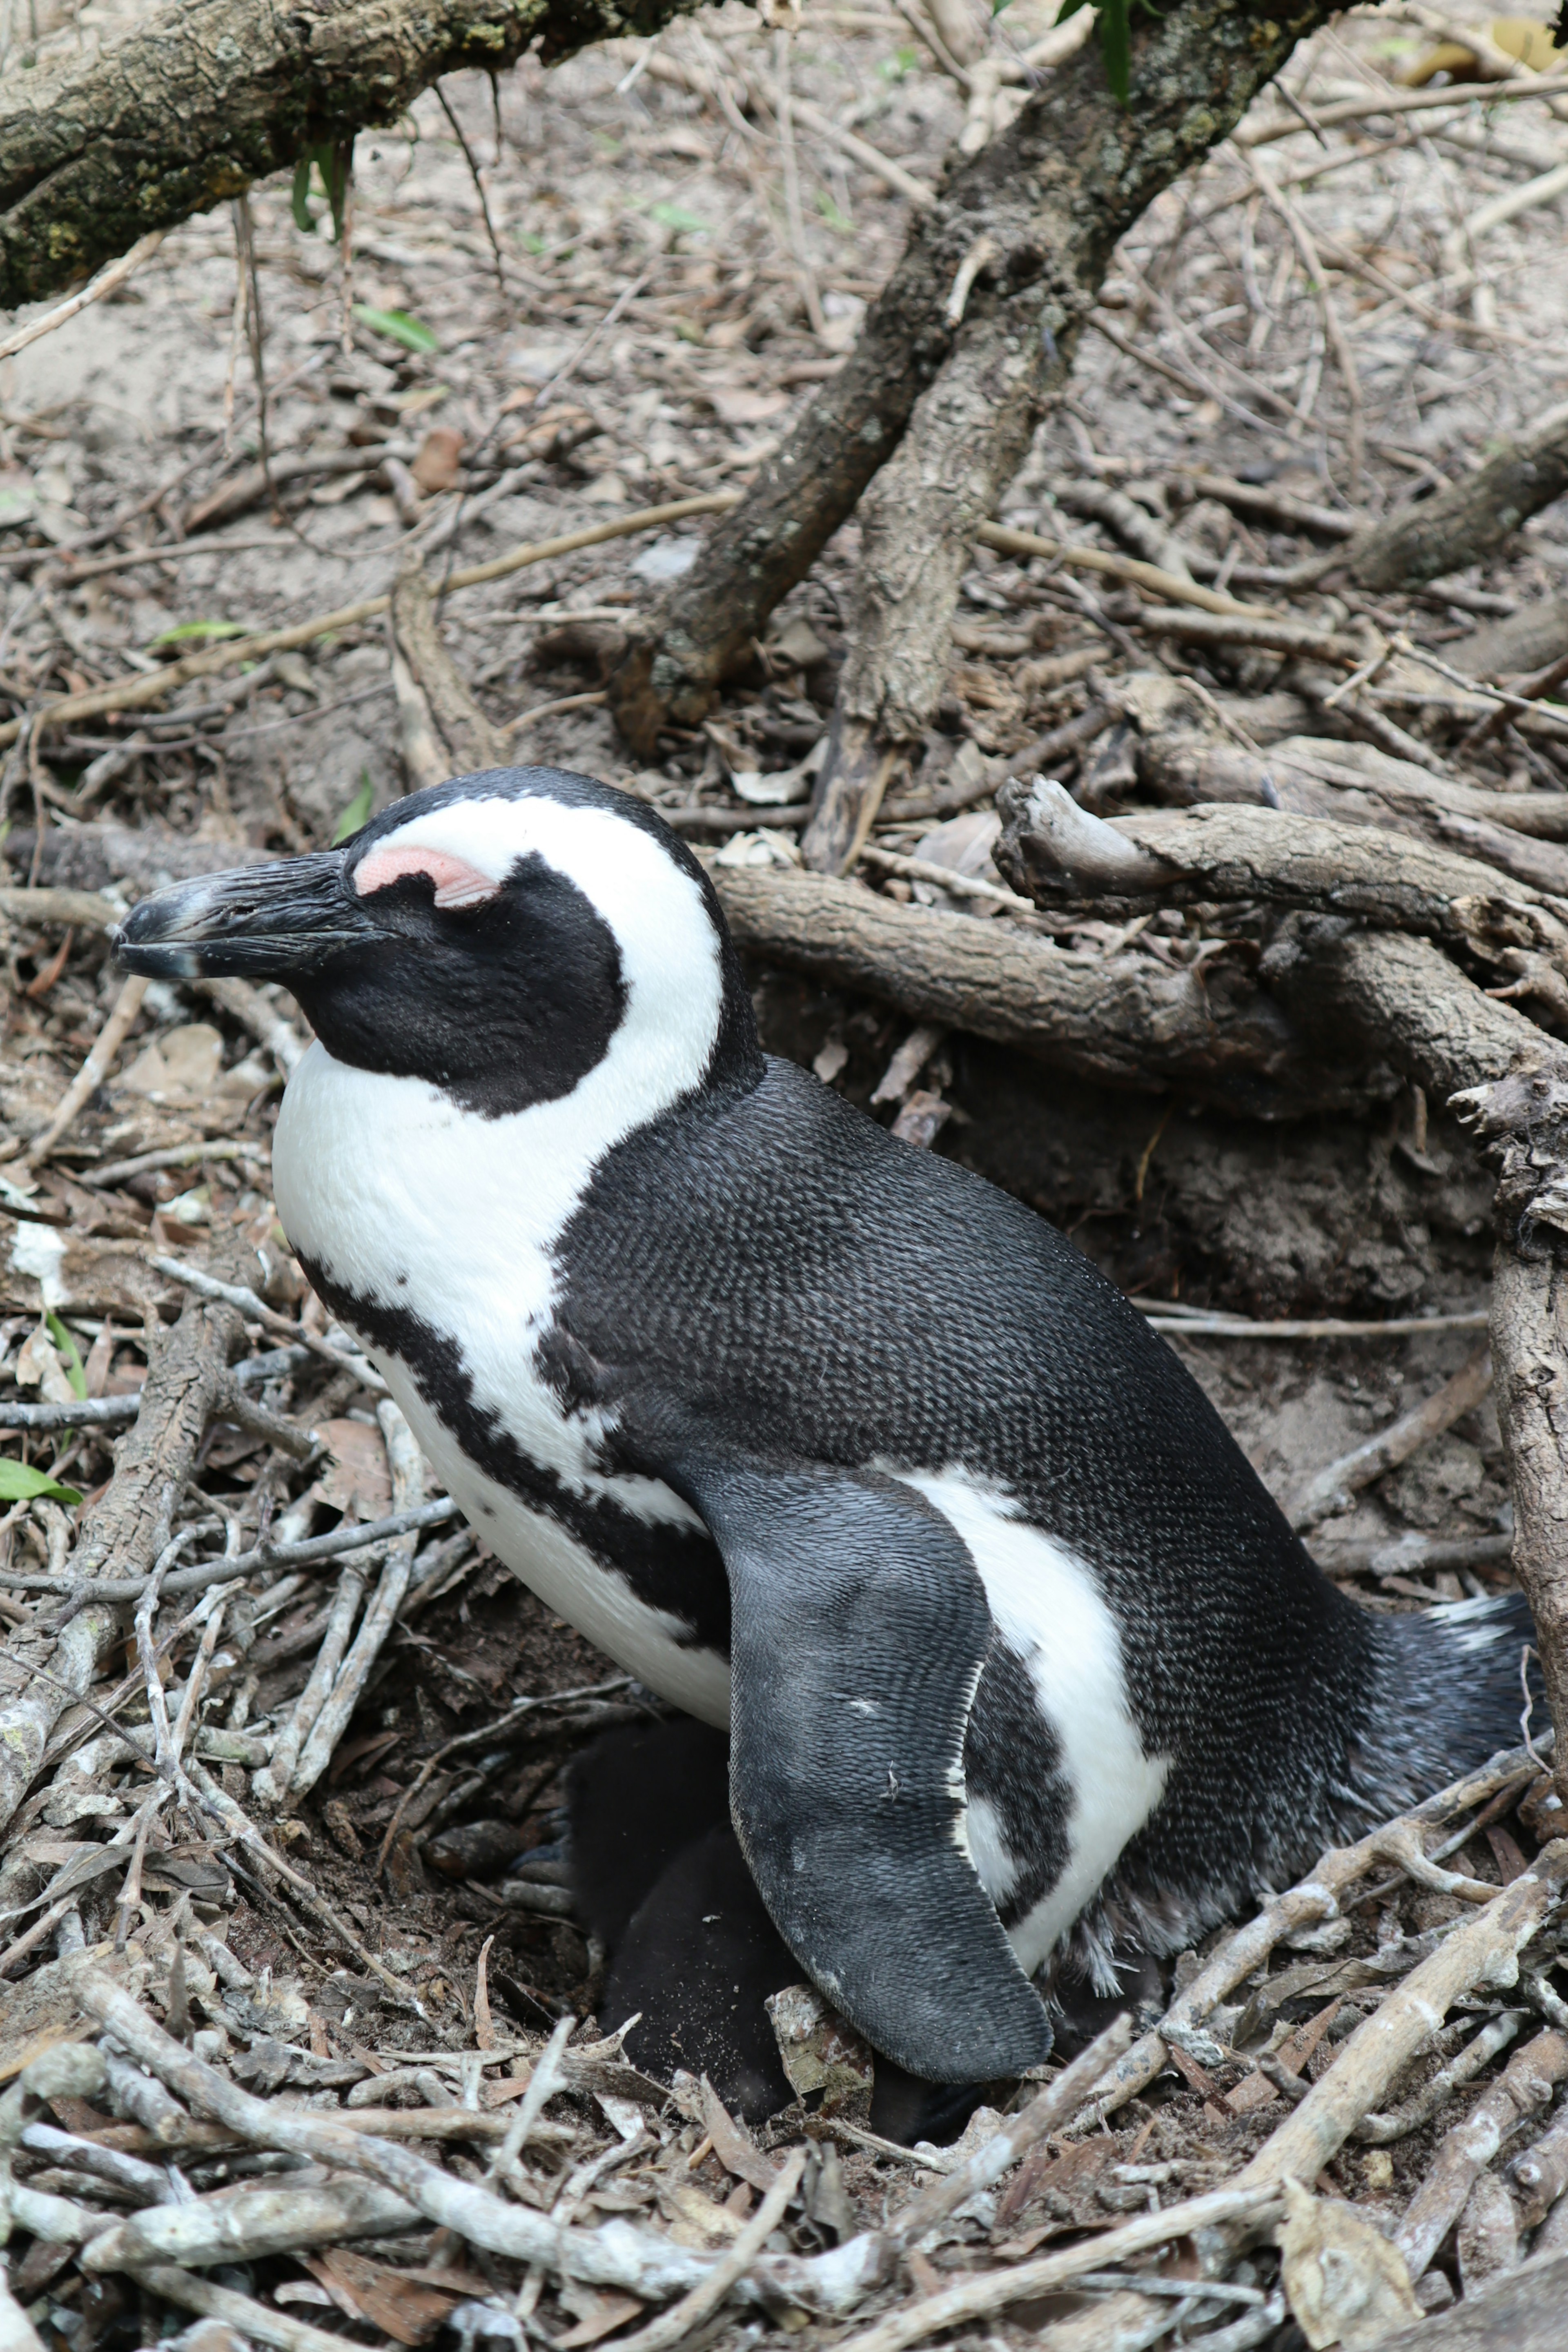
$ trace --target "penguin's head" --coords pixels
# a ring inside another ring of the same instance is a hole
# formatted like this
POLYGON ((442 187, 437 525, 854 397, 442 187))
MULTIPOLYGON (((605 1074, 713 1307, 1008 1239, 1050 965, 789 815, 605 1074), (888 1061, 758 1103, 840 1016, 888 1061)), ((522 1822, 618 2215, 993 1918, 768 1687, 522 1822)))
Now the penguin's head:
POLYGON ((753 1084, 762 1066, 749 998, 718 902, 697 860, 647 804, 588 776, 544 768, 486 771, 425 790, 388 808, 343 845, 327 851, 180 884, 142 901, 114 937, 124 967, 162 978, 238 977, 282 982, 295 995, 328 1052, 343 1064, 434 1084, 468 1110, 497 1118, 564 1097, 611 1059, 644 1095, 672 1102, 704 1087, 753 1084))

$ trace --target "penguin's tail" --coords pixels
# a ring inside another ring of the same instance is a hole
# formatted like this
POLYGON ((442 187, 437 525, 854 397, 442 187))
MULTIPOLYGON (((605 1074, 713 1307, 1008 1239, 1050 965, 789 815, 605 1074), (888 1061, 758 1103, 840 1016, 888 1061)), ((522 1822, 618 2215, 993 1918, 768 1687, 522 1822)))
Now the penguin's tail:
POLYGON ((1419 1613, 1374 1620, 1382 1695, 1369 1744, 1373 1752, 1359 1759, 1375 1786, 1375 1801, 1389 1812, 1472 1770, 1496 1752, 1544 1734, 1551 1727, 1534 1651, 1534 1629, 1528 1604, 1521 1593, 1437 1605, 1419 1613))

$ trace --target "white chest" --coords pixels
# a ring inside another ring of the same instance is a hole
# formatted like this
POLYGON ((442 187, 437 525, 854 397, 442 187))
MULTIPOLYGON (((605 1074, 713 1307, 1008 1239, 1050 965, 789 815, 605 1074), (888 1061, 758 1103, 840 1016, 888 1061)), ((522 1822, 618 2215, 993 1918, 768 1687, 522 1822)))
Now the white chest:
POLYGON ((366 1072, 338 1063, 317 1043, 290 1081, 273 1146, 276 1200, 291 1244, 338 1287, 368 1304, 358 1335, 381 1368, 426 1454, 493 1549, 542 1599, 653 1688, 710 1720, 727 1719, 729 1667, 721 1658, 681 1644, 679 1622, 638 1601, 618 1568, 472 1459, 458 1433, 473 1419, 580 1499, 607 1498, 646 1524, 700 1529, 696 1513, 659 1480, 604 1472, 598 1465, 606 1423, 598 1408, 571 1412, 538 1370, 537 1347, 553 1315, 560 1286, 556 1246, 604 1150, 577 1095, 493 1121, 464 1113, 427 1083, 366 1072))

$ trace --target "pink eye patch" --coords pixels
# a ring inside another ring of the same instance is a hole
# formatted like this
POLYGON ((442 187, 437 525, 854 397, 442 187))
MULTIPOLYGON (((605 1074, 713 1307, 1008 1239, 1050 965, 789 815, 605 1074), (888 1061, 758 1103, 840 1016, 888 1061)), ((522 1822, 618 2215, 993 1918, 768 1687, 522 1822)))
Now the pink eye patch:
POLYGON ((435 882, 435 906, 446 909, 472 908, 498 897, 501 884, 454 855, 429 846, 388 847, 373 852, 356 869, 354 879, 357 895, 368 896, 410 876, 423 876, 435 882))

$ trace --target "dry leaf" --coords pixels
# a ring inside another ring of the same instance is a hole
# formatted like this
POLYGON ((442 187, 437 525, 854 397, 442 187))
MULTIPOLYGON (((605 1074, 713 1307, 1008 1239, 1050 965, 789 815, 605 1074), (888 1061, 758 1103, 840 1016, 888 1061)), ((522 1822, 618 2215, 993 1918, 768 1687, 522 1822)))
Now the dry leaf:
MULTIPOLYGON (((639 2315, 645 2307, 636 2297, 619 2294, 603 2294, 575 2285, 569 2307, 579 2313, 574 2326, 554 2340, 558 2352, 581 2352, 581 2347, 594 2344, 627 2321, 639 2315)), ((563 2291, 561 2300, 567 2300, 563 2291)))
POLYGON ((411 468, 413 479, 422 492, 429 494, 453 487, 458 474, 463 446, 463 435, 450 427, 434 427, 425 436, 411 468))
POLYGON ((306 2266, 349 2316, 359 2315, 402 2345, 412 2347, 424 2343, 444 2324, 461 2295, 412 2282, 407 2275, 345 2250, 335 2249, 318 2257, 302 2257, 306 2266))
POLYGON ((61 1358, 50 1339, 47 1327, 41 1324, 27 1339, 17 1354, 13 1375, 19 1388, 37 1387, 44 1402, 64 1403, 71 1402, 76 1394, 66 1373, 61 1358))
POLYGON ((217 1028, 200 1022, 168 1030, 147 1045, 118 1082, 121 1087, 155 1102, 201 1103, 216 1087, 222 1070, 223 1041, 217 1028))
POLYGON ((798 2098, 820 2089, 824 2095, 821 2112, 851 2116, 868 2112, 873 2078, 873 2060, 869 2048, 811 1987, 798 1985, 786 1988, 765 2001, 784 2073, 798 2098))
POLYGON ((357 1506, 360 1517, 367 1521, 388 1515, 392 1499, 391 1476, 384 1443, 378 1429, 349 1419, 333 1419, 320 1425, 320 1433, 331 1448, 331 1461, 312 1491, 324 1506, 344 1511, 357 1506))
POLYGON ((1370 2352, 1391 2331, 1422 2316, 1403 2256, 1368 2222, 1342 2202, 1315 2200, 1300 2182, 1288 2176, 1282 2185, 1287 2211, 1279 2240, 1282 2260, 1282 2279, 1289 2307, 1313 2352, 1339 2345, 1344 2352, 1370 2352))

